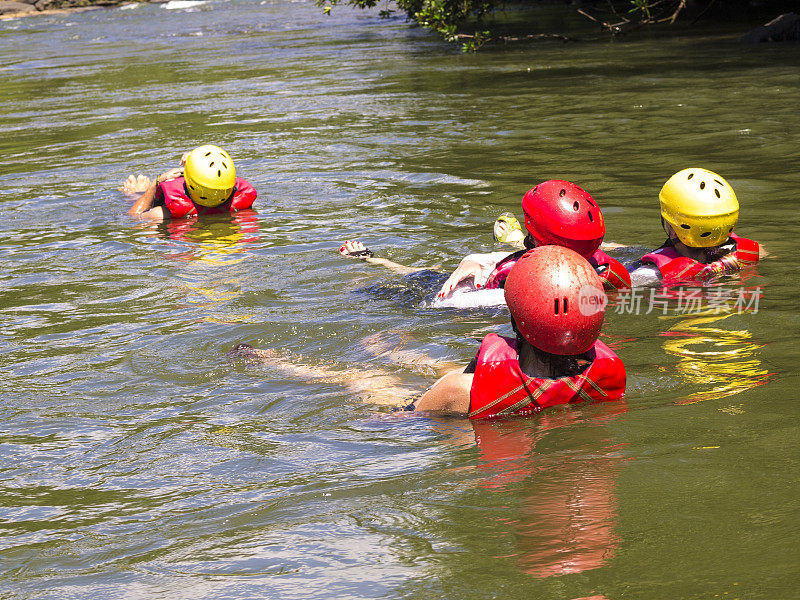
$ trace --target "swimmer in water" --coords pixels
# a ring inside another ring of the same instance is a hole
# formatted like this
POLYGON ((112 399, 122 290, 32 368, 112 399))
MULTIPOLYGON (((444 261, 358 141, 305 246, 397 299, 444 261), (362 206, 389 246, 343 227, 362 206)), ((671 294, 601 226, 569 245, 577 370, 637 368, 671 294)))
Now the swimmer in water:
POLYGON ((668 238, 661 247, 645 255, 630 267, 632 280, 636 286, 708 280, 755 264, 768 253, 756 242, 736 235, 733 231, 738 219, 739 207, 738 199, 729 183, 716 173, 700 168, 687 168, 673 175, 664 185, 659 194, 662 227, 668 238))
MULTIPOLYGON (((548 180, 537 185, 523 196, 522 205, 527 233, 521 241, 522 249, 512 253, 471 254, 464 258, 439 291, 438 298, 447 298, 467 280, 477 289, 494 289, 503 287, 505 279, 516 261, 530 248, 547 245, 556 245, 569 248, 581 255, 590 263, 600 277, 607 292, 630 288, 630 278, 623 265, 600 250, 605 232, 604 220, 600 208, 590 194, 572 182, 560 180, 548 180)), ((518 229, 520 224, 511 214, 501 216, 495 224, 495 237, 514 230, 514 223, 518 229)), ((519 235, 512 239, 518 244, 519 235)), ((607 249, 615 246, 607 245, 607 249)))
MULTIPOLYGON (((606 299, 599 276, 581 255, 563 247, 550 245, 532 249, 519 259, 508 276, 504 291, 511 314, 515 338, 506 338, 491 333, 483 339, 475 359, 467 366, 448 370, 438 363, 438 372, 447 371, 439 380, 404 410, 453 414, 477 418, 532 414, 554 405, 620 399, 624 393, 626 376, 624 365, 614 352, 598 339, 604 316, 606 299)), ((303 378, 315 379, 330 377, 355 391, 359 385, 370 389, 374 397, 382 396, 397 404, 398 399, 408 396, 409 390, 401 386, 396 375, 363 369, 335 371, 293 361, 273 350, 257 350, 245 345, 235 347, 231 357, 251 357, 267 361, 284 371, 303 378)))
POLYGON ((204 145, 184 154, 181 159, 179 167, 166 171, 152 180, 143 175, 130 175, 119 189, 127 194, 141 193, 129 210, 131 216, 141 219, 159 221, 196 216, 200 214, 231 212, 250 208, 257 197, 257 193, 250 183, 237 176, 233 161, 227 152, 216 146, 204 145))
MULTIPOLYGON (((527 192, 521 200, 527 233, 523 232, 518 220, 511 213, 503 213, 494 224, 494 240, 508 243, 519 249, 514 252, 503 251, 466 256, 443 284, 437 295, 437 301, 446 300, 459 290, 501 290, 514 263, 528 250, 537 246, 556 245, 569 248, 584 256, 601 278, 604 288, 608 291, 627 289, 630 285, 630 276, 622 264, 601 250, 605 229, 602 212, 590 194, 571 182, 559 180, 550 180, 541 183, 527 192)), ((420 271, 377 257, 358 240, 347 240, 339 250, 341 255, 356 258, 362 258, 374 264, 380 264, 400 274, 420 271)), ((607 250, 618 246, 606 245, 607 250)))
POLYGON ((624 393, 626 376, 623 362, 598 337, 603 321, 606 299, 601 280, 589 263, 577 253, 561 246, 550 245, 533 248, 517 260, 505 281, 504 292, 516 338, 506 338, 491 333, 483 339, 475 359, 464 368, 452 371, 440 379, 413 404, 413 410, 465 414, 470 418, 533 414, 553 405, 590 401, 618 400, 624 393))
MULTIPOLYGON (((345 257, 362 259, 366 262, 382 266, 396 273, 403 275, 429 270, 427 267, 416 268, 403 265, 385 258, 378 257, 361 242, 357 240, 346 240, 339 249, 339 253, 345 257)), ((518 249, 523 249, 525 236, 515 216, 510 213, 504 213, 494 222, 493 233, 495 241, 508 244, 518 249)), ((500 258, 508 256, 509 252, 499 252, 491 254, 500 258)))

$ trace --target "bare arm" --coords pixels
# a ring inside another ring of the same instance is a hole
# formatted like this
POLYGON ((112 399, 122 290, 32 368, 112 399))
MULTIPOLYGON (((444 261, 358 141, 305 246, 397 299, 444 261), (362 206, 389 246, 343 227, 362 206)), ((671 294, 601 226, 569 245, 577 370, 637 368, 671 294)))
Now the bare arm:
POLYGON ((150 182, 143 194, 139 196, 128 211, 128 214, 139 219, 147 219, 153 221, 162 221, 169 218, 169 211, 162 206, 153 206, 153 202, 156 198, 156 190, 159 184, 165 181, 179 177, 183 174, 183 170, 180 166, 163 173, 150 182))
POLYGON ((630 247, 623 244, 612 242, 601 242, 600 249, 604 251, 619 249, 630 247))
MULTIPOLYGON (((339 384, 363 398, 365 402, 382 405, 399 407, 408 405, 409 399, 417 396, 419 391, 403 386, 398 377, 384 370, 350 367, 345 370, 335 369, 322 365, 313 365, 303 362, 302 358, 272 349, 255 349, 247 344, 240 344, 229 353, 229 357, 254 359, 279 370, 287 375, 310 381, 339 384)), ((451 370, 426 391, 416 403, 415 410, 420 411, 465 414, 469 411, 470 393, 473 375, 464 373, 466 366, 451 370)), ((429 363, 437 363, 432 359, 428 358, 429 363)))
POLYGON ((413 273, 422 270, 421 268, 408 267, 384 258, 376 257, 369 257, 364 259, 369 263, 380 265, 399 274, 403 275, 413 273))
MULTIPOLYGON (((161 174, 153 181, 149 182, 143 194, 136 200, 129 210, 129 215, 137 218, 151 220, 164 220, 170 217, 169 212, 163 207, 152 207, 154 202, 158 185, 163 182, 178 177, 182 175, 182 168, 178 167, 161 174)), ((136 188, 134 184, 143 184, 147 178, 142 179, 140 175, 138 179, 131 176, 123 185, 121 189, 124 191, 129 192, 136 188)))
POLYGON ((456 269, 449 277, 440 290, 437 295, 440 298, 445 298, 452 294, 455 289, 463 282, 472 281, 475 289, 479 289, 484 286, 489 275, 499 262, 510 254, 509 252, 492 252, 494 253, 476 254, 472 254, 463 258, 456 269))
POLYGON ((396 376, 383 370, 350 367, 345 370, 331 368, 324 365, 303 363, 302 358, 272 349, 255 349, 246 344, 240 344, 228 355, 232 358, 242 357, 257 360, 290 376, 309 381, 341 385, 353 393, 362 397, 364 401, 375 404, 400 407, 406 405, 410 402, 409 398, 418 394, 418 390, 403 386, 401 380, 396 376))
POLYGON ((162 207, 153 207, 157 186, 156 181, 153 181, 147 188, 143 194, 136 200, 129 210, 129 215, 138 218, 153 220, 163 220, 168 217, 167 211, 162 207))
POLYGON ((400 264, 384 258, 375 257, 360 241, 354 240, 348 240, 340 247, 339 252, 342 255, 351 258, 358 258, 364 260, 369 263, 379 265, 399 274, 404 275, 424 270, 424 268, 410 267, 400 264))
POLYGON ((440 377, 459 367, 456 363, 436 359, 415 349, 404 347, 406 343, 406 333, 398 331, 383 331, 365 337, 361 342, 364 348, 376 358, 382 358, 408 369, 426 375, 432 375, 436 377, 440 377))

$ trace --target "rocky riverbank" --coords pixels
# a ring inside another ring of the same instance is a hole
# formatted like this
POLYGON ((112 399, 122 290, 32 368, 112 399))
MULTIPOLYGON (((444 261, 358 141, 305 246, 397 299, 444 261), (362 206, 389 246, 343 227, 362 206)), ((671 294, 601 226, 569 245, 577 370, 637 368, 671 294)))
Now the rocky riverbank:
POLYGON ((45 13, 53 13, 84 10, 128 4, 132 2, 146 2, 150 0, 24 0, 0 0, 0 19, 5 19, 45 13))

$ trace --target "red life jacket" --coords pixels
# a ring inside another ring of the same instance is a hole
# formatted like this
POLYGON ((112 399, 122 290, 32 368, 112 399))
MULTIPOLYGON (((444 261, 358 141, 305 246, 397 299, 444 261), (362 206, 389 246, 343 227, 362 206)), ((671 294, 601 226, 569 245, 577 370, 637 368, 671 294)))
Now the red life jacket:
POLYGON ((627 289, 631 288, 631 279, 630 274, 624 266, 620 262, 598 249, 588 260, 596 270, 603 283, 605 291, 611 291, 627 289))
POLYGON ((521 370, 516 349, 516 340, 489 333, 483 340, 477 355, 477 364, 470 393, 469 418, 485 418, 508 415, 529 415, 553 405, 583 402, 618 400, 625 392, 626 374, 624 365, 614 352, 598 339, 588 353, 591 363, 581 374, 554 379, 530 377, 521 370))
MULTIPOLYGON (((611 291, 631 288, 630 274, 620 262, 598 249, 588 260, 600 277, 606 291, 611 291)), ((495 267, 487 279, 486 289, 495 289, 503 287, 506 278, 517 261, 527 250, 523 250, 512 254, 501 260, 495 267)))
POLYGON ((158 185, 155 198, 156 202, 163 201, 172 218, 180 218, 193 215, 226 212, 233 212, 251 207, 257 196, 256 190, 245 180, 239 177, 235 179, 234 191, 227 201, 216 207, 207 207, 196 205, 187 194, 185 187, 185 180, 182 176, 158 185))
MULTIPOLYGON (((698 275, 707 265, 691 258, 682 256, 671 246, 664 246, 643 256, 641 262, 653 264, 659 269, 663 282, 692 281, 698 279, 698 275)), ((746 267, 756 264, 759 259, 759 244, 752 240, 740 237, 732 233, 730 238, 736 243, 733 252, 741 267, 746 267)))

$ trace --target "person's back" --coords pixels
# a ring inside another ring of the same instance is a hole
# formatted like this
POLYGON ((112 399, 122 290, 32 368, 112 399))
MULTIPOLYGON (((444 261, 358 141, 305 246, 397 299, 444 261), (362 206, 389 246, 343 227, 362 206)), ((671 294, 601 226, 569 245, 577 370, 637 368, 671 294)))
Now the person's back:
POLYGON ((625 371, 622 362, 613 351, 598 339, 587 352, 577 355, 564 356, 541 352, 518 334, 515 339, 491 334, 483 340, 477 357, 470 395, 469 418, 485 418, 512 414, 516 415, 533 414, 551 406, 562 404, 616 400, 623 395, 625 388, 625 371))
POLYGON ((564 247, 551 245, 533 249, 520 258, 507 277, 504 291, 511 314, 516 339, 491 334, 485 337, 474 360, 466 367, 445 375, 414 404, 414 410, 465 414, 472 419, 509 415, 531 414, 553 405, 589 401, 617 400, 624 394, 625 372, 623 363, 607 346, 597 339, 602 325, 606 300, 600 279, 588 262, 576 253, 564 247))

